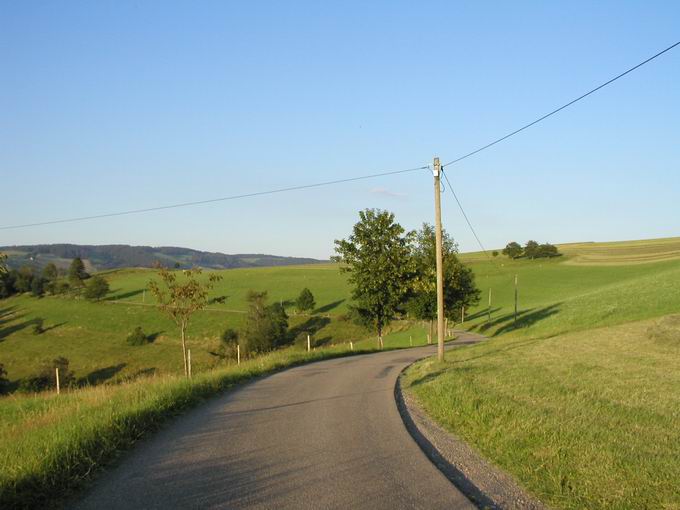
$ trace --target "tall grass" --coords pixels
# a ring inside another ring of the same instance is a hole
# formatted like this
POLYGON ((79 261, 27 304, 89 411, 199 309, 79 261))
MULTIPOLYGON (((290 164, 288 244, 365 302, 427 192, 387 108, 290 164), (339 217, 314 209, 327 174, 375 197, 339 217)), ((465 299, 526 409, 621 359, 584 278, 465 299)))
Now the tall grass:
POLYGON ((234 385, 249 379, 302 363, 370 351, 366 350, 350 352, 346 345, 309 352, 291 349, 276 352, 232 366, 200 374, 190 380, 177 376, 151 377, 124 384, 99 386, 65 393, 61 395, 11 396, 0 400, 0 508, 34 508, 52 506, 66 497, 94 472, 146 434, 156 429, 169 418, 234 385))

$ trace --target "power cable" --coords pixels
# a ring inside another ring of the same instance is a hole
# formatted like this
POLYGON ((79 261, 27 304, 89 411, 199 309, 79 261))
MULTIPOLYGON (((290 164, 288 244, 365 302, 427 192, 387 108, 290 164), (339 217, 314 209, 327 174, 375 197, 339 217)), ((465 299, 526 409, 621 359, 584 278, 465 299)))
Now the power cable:
POLYGON ((446 174, 442 169, 442 174, 448 186, 448 188, 451 192, 469 228, 476 240, 482 251, 489 260, 494 265, 496 269, 500 272, 498 265, 488 253, 480 239, 468 216, 463 207, 461 202, 455 192, 453 187, 450 182, 446 174))
POLYGON ((653 60, 669 51, 679 45, 680 45, 680 40, 670 46, 645 60, 586 93, 533 121, 500 138, 458 158, 442 165, 442 168, 454 164, 474 155, 499 143, 519 133, 536 124, 561 111, 601 89, 623 77, 653 60))
POLYGON ((391 175, 401 174, 421 170, 426 170, 428 166, 419 167, 378 173, 336 180, 256 192, 198 201, 188 202, 155 207, 138 209, 71 218, 15 225, 5 226, 0 227, 0 230, 6 230, 74 222, 150 212, 212 203, 247 198, 313 188, 333 185, 391 175))

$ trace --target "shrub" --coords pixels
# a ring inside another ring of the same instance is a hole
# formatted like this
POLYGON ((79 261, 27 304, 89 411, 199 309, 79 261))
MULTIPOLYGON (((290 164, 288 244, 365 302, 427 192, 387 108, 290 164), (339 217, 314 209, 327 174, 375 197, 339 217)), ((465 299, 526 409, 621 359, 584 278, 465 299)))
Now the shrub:
POLYGON ((70 287, 69 282, 61 280, 63 281, 58 281, 54 283, 53 290, 54 288, 54 294, 59 294, 61 295, 69 293, 70 287))
POLYGON ((34 276, 34 277, 31 283, 31 292, 34 297, 41 297, 44 295, 46 283, 47 283, 42 277, 38 276, 34 276))
POLYGON ((44 333, 44 319, 40 318, 36 318, 34 322, 32 331, 34 335, 39 335, 43 333, 44 333))
POLYGON ((301 292, 296 301, 296 305, 297 311, 301 313, 313 309, 315 305, 315 300, 312 293, 308 288, 304 288, 301 292))
POLYGON ((23 392, 38 392, 56 388, 56 376, 55 369, 59 368, 60 387, 64 388, 75 385, 75 377, 73 373, 69 368, 69 360, 64 357, 58 357, 49 362, 45 363, 40 373, 35 376, 20 380, 18 391, 23 392))
POLYGON ((268 306, 266 305, 267 293, 250 291, 247 298, 250 304, 244 332, 239 342, 244 353, 250 354, 267 352, 287 341, 288 323, 288 318, 283 307, 278 303, 268 306))
POLYGON ((149 343, 150 341, 149 337, 145 334, 140 326, 138 326, 128 335, 126 340, 129 345, 136 346, 144 345, 149 343))
POLYGON ((238 332, 231 328, 227 328, 220 337, 220 345, 216 354, 222 358, 231 359, 236 359, 238 346, 239 336, 238 332))
POLYGON ((90 300, 98 300, 104 297, 109 291, 109 285, 107 281, 103 278, 101 276, 95 275, 88 280, 85 288, 84 297, 90 300))
POLYGON ((498 250, 494 250, 492 253, 493 257, 497 257, 499 256, 499 252, 498 250))

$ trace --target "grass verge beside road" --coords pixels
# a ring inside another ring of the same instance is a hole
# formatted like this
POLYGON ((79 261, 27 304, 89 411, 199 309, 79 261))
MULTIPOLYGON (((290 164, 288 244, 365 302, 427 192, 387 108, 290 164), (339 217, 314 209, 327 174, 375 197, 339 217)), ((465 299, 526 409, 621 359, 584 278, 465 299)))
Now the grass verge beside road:
POLYGON ((551 506, 564 509, 599 509, 680 508, 680 426, 680 319, 671 317, 544 338, 500 338, 484 343, 447 352, 445 362, 441 364, 431 358, 417 363, 406 372, 403 388, 413 394, 436 421, 476 448, 487 458, 516 477, 529 491, 551 506))
MULTIPOLYGON (((13 395, 0 399, 0 508, 24 508, 51 507, 66 498, 97 470, 144 435, 157 429, 170 418, 198 404, 204 400, 236 384, 289 367, 308 362, 355 354, 374 352, 376 342, 370 338, 354 343, 354 351, 346 344, 331 346, 307 352, 294 347, 284 349, 243 362, 240 366, 233 365, 197 374, 191 381, 179 376, 144 377, 128 383, 103 385, 57 394, 13 395)), ((425 343, 421 326, 401 327, 386 339, 386 349, 409 347, 411 335, 419 346, 425 343)))
POLYGON ((235 384, 297 364, 351 354, 345 346, 309 352, 287 349, 245 362, 240 365, 200 374, 190 381, 178 376, 153 377, 127 384, 99 386, 60 395, 46 394, 35 396, 8 397, 2 401, 2 417, 0 421, 0 506, 4 508, 34 508, 51 506, 66 497, 96 470, 150 431, 156 430, 166 420, 235 384))

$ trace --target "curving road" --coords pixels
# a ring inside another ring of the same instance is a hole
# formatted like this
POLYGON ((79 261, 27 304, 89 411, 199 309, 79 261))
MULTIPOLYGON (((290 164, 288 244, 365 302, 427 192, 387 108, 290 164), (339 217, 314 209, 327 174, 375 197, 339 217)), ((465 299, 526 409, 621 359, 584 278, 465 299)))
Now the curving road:
POLYGON ((475 508, 428 459, 406 430, 394 399, 395 382, 401 370, 413 361, 435 352, 435 345, 324 361, 290 369, 249 383, 232 390, 174 421, 162 431, 142 442, 115 467, 103 475, 74 507, 79 509, 258 508, 325 508, 378 509, 382 508, 463 509, 475 508))

